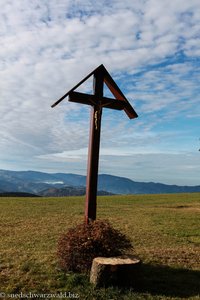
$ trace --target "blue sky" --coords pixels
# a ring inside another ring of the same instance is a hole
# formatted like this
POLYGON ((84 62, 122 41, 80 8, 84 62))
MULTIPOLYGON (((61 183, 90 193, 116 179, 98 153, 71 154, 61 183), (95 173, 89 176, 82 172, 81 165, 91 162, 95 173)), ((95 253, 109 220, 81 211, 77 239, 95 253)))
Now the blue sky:
MULTIPOLYGON (((60 0, 56 1, 0 0, 1 7, 0 16, 0 37, 1 41, 0 58, 0 168, 14 170, 35 170, 49 172, 60 172, 86 174, 90 111, 90 107, 64 101, 52 110, 50 106, 59 98, 96 67, 101 64, 105 66, 135 109, 140 117, 130 121, 124 112, 104 109, 103 114, 99 172, 128 177, 137 181, 153 181, 171 184, 192 185, 200 184, 200 129, 200 103, 200 0, 181 1, 155 0, 109 0, 96 1, 90 0, 60 0)), ((79 90, 87 93, 91 90, 92 82, 90 81, 79 90)))

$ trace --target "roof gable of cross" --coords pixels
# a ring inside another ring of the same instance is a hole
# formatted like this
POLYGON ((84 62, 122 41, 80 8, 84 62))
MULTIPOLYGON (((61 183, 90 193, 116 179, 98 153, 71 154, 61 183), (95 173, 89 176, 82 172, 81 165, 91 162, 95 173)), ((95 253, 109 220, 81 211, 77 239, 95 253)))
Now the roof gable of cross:
POLYGON ((57 105, 68 96, 68 100, 72 102, 76 102, 80 103, 95 106, 93 105, 98 105, 102 108, 104 107, 112 109, 120 110, 124 110, 127 115, 131 119, 138 117, 137 113, 135 111, 118 86, 106 69, 102 63, 100 66, 99 66, 89 74, 76 85, 71 89, 51 106, 51 107, 55 107, 57 105), (83 93, 77 92, 75 92, 76 89, 91 77, 92 76, 99 76, 103 81, 111 92, 115 98, 116 99, 105 97, 104 96, 100 98, 95 95, 91 95, 83 93))

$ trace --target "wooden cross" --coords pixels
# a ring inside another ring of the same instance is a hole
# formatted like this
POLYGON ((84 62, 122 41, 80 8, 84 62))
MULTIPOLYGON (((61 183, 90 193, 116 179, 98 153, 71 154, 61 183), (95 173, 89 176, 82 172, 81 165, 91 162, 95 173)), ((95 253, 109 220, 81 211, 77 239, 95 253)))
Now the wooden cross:
POLYGON ((74 87, 51 106, 54 107, 58 104, 65 98, 68 96, 68 101, 89 105, 91 106, 91 114, 90 135, 88 153, 87 181, 86 186, 85 218, 86 224, 96 219, 96 202, 97 192, 98 174, 99 154, 100 142, 101 122, 102 110, 104 107, 107 108, 119 110, 124 110, 127 115, 131 119, 138 117, 137 113, 135 111, 110 75, 104 66, 102 64, 89 74, 74 87), (92 76, 93 74, 93 95, 86 94, 78 92, 75 92, 75 89, 79 87, 83 83, 92 76), (103 92, 104 82, 114 96, 115 99, 104 97, 103 92))

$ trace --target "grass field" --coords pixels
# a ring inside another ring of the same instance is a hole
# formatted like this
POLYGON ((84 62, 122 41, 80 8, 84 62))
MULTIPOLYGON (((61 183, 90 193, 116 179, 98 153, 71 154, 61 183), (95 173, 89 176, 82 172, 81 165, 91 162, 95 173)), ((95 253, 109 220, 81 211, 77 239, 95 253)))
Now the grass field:
POLYGON ((117 228, 128 235, 132 239, 134 246, 134 253, 143 260, 140 283, 137 288, 122 290, 112 287, 105 289, 95 289, 89 282, 87 276, 79 274, 65 274, 58 267, 56 255, 57 241, 60 235, 73 225, 82 222, 84 214, 84 197, 56 198, 0 198, 0 299, 7 299, 15 297, 26 300, 25 295, 31 294, 32 298, 45 298, 44 294, 54 294, 46 295, 46 299, 61 299, 59 295, 69 299, 86 299, 90 300, 111 299, 116 300, 127 299, 200 299, 200 217, 200 193, 192 194, 146 195, 98 197, 97 218, 108 219, 117 228))

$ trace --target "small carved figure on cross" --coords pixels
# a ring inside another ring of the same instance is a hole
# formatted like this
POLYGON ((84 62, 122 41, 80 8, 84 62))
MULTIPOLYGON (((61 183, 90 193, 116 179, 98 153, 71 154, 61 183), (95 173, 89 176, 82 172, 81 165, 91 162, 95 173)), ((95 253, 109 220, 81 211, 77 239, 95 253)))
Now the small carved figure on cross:
POLYGON ((98 125, 99 119, 100 118, 99 115, 100 114, 99 110, 96 110, 94 115, 95 121, 95 129, 97 130, 98 129, 98 125))

